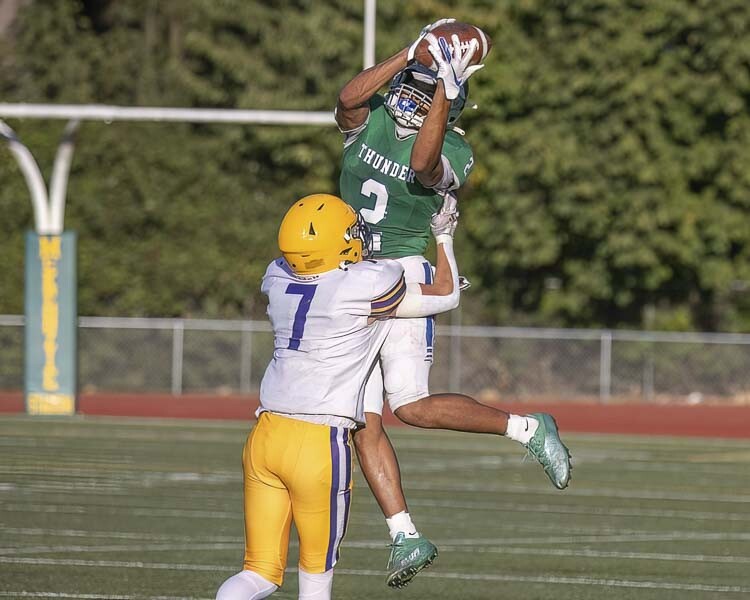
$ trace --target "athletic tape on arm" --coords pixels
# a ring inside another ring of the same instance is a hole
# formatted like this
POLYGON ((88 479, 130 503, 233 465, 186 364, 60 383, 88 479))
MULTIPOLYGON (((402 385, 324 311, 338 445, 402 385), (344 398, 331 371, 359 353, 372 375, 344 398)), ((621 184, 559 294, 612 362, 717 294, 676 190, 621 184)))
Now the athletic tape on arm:
POLYGON ((450 294, 441 296, 422 294, 420 284, 408 284, 405 296, 396 311, 396 316, 403 318, 413 318, 430 316, 451 310, 457 307, 459 303, 460 293, 458 278, 458 270, 453 250, 453 241, 451 236, 442 235, 437 238, 438 243, 442 246, 450 267, 453 284, 453 290, 450 294))

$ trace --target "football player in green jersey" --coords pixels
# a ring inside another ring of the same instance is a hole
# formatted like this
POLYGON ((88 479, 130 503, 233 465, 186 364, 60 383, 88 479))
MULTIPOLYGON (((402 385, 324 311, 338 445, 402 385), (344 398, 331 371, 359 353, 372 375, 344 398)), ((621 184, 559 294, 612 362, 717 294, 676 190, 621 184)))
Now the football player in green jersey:
MULTIPOLYGON (((474 164, 471 148, 454 125, 466 103, 468 78, 484 65, 469 65, 478 44, 462 49, 454 38, 453 49, 430 31, 451 20, 444 19, 425 27, 415 42, 383 62, 358 74, 341 90, 336 107, 336 121, 345 138, 340 188, 342 198, 360 212, 373 231, 375 256, 393 258, 402 263, 411 290, 431 281, 433 269, 423 255, 429 240, 431 215, 438 212, 455 210, 455 191, 464 183, 474 164), (414 61, 416 47, 425 38, 437 68, 436 72, 414 61), (390 89, 385 98, 377 93, 390 80, 390 89)), ((393 543, 388 566, 387 585, 401 588, 438 556, 436 546, 418 534, 408 512, 395 453, 383 429, 381 419, 384 395, 398 419, 413 426, 503 435, 522 443, 542 465, 555 487, 566 488, 570 475, 569 453, 558 437, 555 421, 547 414, 516 416, 482 404, 462 394, 429 394, 428 381, 433 352, 434 318, 397 320, 381 351, 380 362, 368 381, 365 398, 367 426, 355 435, 355 444, 362 470, 386 518, 393 543)))

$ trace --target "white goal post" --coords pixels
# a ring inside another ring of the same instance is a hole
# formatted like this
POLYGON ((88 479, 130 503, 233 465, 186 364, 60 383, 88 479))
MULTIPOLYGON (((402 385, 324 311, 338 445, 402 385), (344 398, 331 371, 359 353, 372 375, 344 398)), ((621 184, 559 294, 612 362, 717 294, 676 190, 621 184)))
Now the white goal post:
POLYGON ((132 107, 90 104, 80 105, 9 103, 0 103, 0 117, 8 118, 91 120, 107 122, 124 121, 177 122, 288 125, 326 125, 334 123, 333 113, 329 111, 255 110, 182 108, 164 107, 132 107))
MULTIPOLYGON (((228 124, 331 126, 335 123, 333 111, 256 110, 118 106, 89 104, 82 105, 12 103, 0 103, 0 141, 5 142, 19 166, 31 196, 36 234, 26 234, 26 264, 24 389, 27 411, 32 414, 74 414, 77 391, 76 341, 77 313, 75 294, 76 284, 75 261, 76 245, 74 232, 64 232, 64 217, 68 180, 75 144, 75 136, 81 121, 180 122, 228 124), (68 121, 54 161, 49 193, 40 169, 30 150, 24 145, 4 119, 59 119, 68 121)), ((364 0, 363 51, 364 68, 374 65, 376 0, 364 0)))
POLYGON ((195 109, 160 107, 128 107, 108 105, 74 105, 7 103, 0 103, 0 139, 4 140, 17 161, 28 186, 34 211, 35 229, 41 235, 60 235, 64 228, 64 216, 68 177, 74 149, 75 135, 81 121, 90 120, 108 123, 116 121, 216 123, 221 124, 300 125, 331 125, 335 123, 333 113, 329 111, 243 110, 235 109, 195 109), (32 154, 2 118, 35 119, 59 119, 68 120, 54 163, 49 195, 42 174, 32 154))
MULTIPOLYGON (((278 125, 333 125, 335 121, 331 111, 256 110, 158 107, 132 107, 89 104, 81 105, 12 103, 0 103, 0 139, 6 143, 17 161, 28 186, 34 211, 35 229, 39 235, 59 235, 64 230, 64 214, 68 175, 74 149, 75 134, 81 120, 102 121, 106 123, 118 121, 173 122, 278 125), (33 119, 60 119, 69 121, 59 147, 55 160, 49 194, 40 170, 32 154, 2 118, 33 119)), ((375 64, 376 0, 364 0, 363 37, 363 66, 367 69, 375 64)))

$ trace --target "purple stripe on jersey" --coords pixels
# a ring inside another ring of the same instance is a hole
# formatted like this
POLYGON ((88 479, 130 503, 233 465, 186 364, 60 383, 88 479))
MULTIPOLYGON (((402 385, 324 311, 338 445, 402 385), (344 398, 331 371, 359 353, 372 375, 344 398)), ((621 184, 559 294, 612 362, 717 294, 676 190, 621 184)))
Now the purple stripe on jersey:
POLYGON ((330 427, 331 460, 332 464, 330 502, 329 540, 326 558, 326 571, 332 568, 334 563, 334 558, 337 554, 337 531, 338 527, 337 510, 337 505, 340 476, 340 461, 338 443, 338 433, 339 429, 335 427, 330 427))
MULTIPOLYGON (((392 305, 400 300, 406 292, 406 286, 403 279, 402 279, 399 284, 398 288, 392 296, 386 299, 382 300, 378 300, 371 302, 371 310, 377 310, 392 305)), ((393 288, 388 294, 389 293, 393 292, 393 288)))

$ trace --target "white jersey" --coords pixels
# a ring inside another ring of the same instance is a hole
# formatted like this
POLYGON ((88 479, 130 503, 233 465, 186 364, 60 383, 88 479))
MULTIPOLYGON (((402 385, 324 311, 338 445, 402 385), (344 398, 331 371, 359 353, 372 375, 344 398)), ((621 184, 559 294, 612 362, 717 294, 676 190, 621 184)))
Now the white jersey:
POLYGON ((363 397, 365 384, 391 325, 391 320, 370 321, 395 309, 406 293, 403 268, 398 262, 390 260, 364 261, 318 275, 302 277, 295 274, 282 257, 268 265, 261 289, 269 298, 268 312, 274 333, 274 354, 261 382, 260 409, 299 417, 324 415, 349 419, 357 423, 364 423, 363 397))

